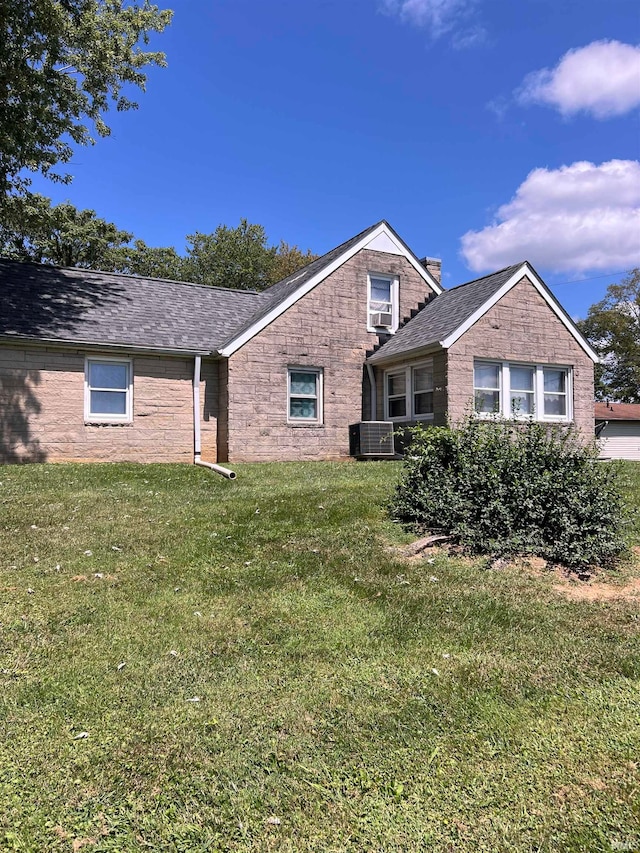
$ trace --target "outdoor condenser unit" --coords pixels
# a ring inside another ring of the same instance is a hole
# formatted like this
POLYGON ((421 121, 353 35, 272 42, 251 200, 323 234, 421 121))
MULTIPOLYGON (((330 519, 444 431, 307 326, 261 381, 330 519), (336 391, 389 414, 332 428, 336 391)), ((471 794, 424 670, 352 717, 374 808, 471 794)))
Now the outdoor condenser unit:
POLYGON ((393 424, 385 421, 366 421, 350 425, 349 429, 350 449, 350 455, 357 457, 395 457, 393 424))
POLYGON ((391 327, 392 323, 392 314, 388 312, 379 312, 372 314, 372 327, 391 327))

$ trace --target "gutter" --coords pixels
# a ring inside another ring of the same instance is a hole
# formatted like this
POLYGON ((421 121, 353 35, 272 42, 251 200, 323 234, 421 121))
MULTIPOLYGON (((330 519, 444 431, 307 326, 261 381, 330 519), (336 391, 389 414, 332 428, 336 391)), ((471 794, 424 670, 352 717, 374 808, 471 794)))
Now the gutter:
POLYGON ((72 340, 53 338, 47 338, 23 336, 5 334, 0 336, 0 344, 15 346, 21 343, 45 348, 49 346, 54 346, 74 350, 88 348, 103 351, 110 351, 114 350, 148 354, 158 353, 166 355, 183 356, 207 356, 211 354, 211 350, 195 350, 191 348, 168 348, 120 343, 98 342, 78 339, 72 340))
POLYGON ((201 467, 205 467, 220 474, 226 478, 232 480, 236 479, 237 476, 235 472, 218 464, 206 462, 201 459, 201 438, 200 415, 200 395, 201 355, 195 355, 194 360, 193 393, 193 418, 194 440, 194 464, 201 467))

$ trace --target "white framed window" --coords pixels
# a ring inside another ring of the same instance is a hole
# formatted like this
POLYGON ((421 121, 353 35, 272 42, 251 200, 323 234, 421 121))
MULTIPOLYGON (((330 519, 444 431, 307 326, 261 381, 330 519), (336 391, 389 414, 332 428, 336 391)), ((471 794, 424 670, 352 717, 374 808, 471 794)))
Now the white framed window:
POLYGON ((572 372, 570 367, 562 366, 538 365, 476 360, 474 364, 474 410, 479 417, 501 416, 507 418, 567 422, 572 419, 572 396, 571 392, 572 372))
POLYGON ((368 306, 368 331, 377 332, 396 332, 399 322, 399 281, 398 277, 374 273, 369 273, 367 294, 368 306))
POLYGON ((434 386, 433 381, 433 364, 431 360, 419 364, 397 368, 387 371, 384 378, 385 398, 385 419, 395 421, 427 420, 432 419, 434 410, 433 397, 434 386))
POLYGON ((288 372, 288 421, 292 423, 322 423, 323 413, 323 373, 320 368, 300 367, 289 367, 288 372))
POLYGON ((116 423, 131 422, 133 411, 133 375, 131 359, 114 359, 95 356, 85 358, 85 386, 84 413, 85 421, 95 422, 116 423))

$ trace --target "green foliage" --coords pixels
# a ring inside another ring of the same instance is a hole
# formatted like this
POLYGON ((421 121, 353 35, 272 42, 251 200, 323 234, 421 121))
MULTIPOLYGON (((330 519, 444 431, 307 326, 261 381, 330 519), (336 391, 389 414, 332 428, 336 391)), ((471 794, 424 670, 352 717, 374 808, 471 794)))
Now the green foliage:
POLYGON ((394 518, 415 529, 439 529, 473 552, 495 555, 512 554, 535 554, 572 567, 611 564, 624 552, 624 542, 620 532, 624 506, 614 467, 597 461, 596 446, 584 446, 575 430, 530 422, 518 423, 496 420, 484 422, 470 416, 456 428, 443 427, 415 429, 405 464, 404 475, 396 490, 391 506, 394 518))
POLYGON ((165 65, 164 53, 140 50, 140 42, 147 46, 150 33, 163 31, 171 20, 172 12, 160 9, 147 0, 133 4, 118 0, 12 0, 2 3, 2 28, 0 34, 0 205, 12 190, 29 184, 20 174, 24 169, 42 173, 55 179, 68 181, 70 177, 50 171, 58 164, 68 162, 72 155, 72 144, 85 145, 94 142, 94 135, 105 136, 110 132, 104 116, 112 102, 120 112, 138 106, 122 93, 123 87, 133 85, 143 90, 146 84, 145 65, 165 65))
POLYGON ((292 246, 284 241, 281 241, 274 253, 273 262, 270 277, 272 283, 279 281, 315 260, 318 256, 313 253, 309 249, 304 252, 294 245, 292 246))
MULTIPOLYGON (((234 483, 191 465, 63 464, 0 466, 0 849, 53 853, 139 853, 144 850, 201 853, 335 853, 445 851, 484 853, 604 853, 638 835, 638 784, 634 747, 640 737, 637 682, 640 669, 637 599, 615 598, 606 603, 568 601, 553 590, 558 576, 535 576, 508 566, 501 572, 478 572, 476 565, 440 553, 429 567, 399 558, 386 546, 405 537, 385 516, 383 505, 401 466, 374 462, 365 464, 297 463, 239 465, 234 483)), ((640 486, 640 464, 628 464, 640 486)))
POLYGON ((60 266, 110 270, 117 270, 117 250, 129 241, 133 235, 117 228, 114 224, 97 217, 94 210, 79 210, 69 203, 52 206, 51 200, 41 195, 27 193, 7 199, 0 225, 0 254, 17 260, 51 264, 60 266))
POLYGON ((197 232, 187 237, 189 243, 182 273, 183 280, 215 286, 242 289, 262 290, 317 258, 310 250, 303 252, 296 246, 291 246, 282 240, 277 247, 268 245, 266 232, 263 226, 249 223, 244 217, 236 228, 220 225, 210 234, 197 232))
POLYGON ((134 240, 133 246, 126 246, 111 254, 113 262, 113 271, 144 277, 167 279, 182 281, 188 280, 186 276, 185 259, 177 253, 174 247, 149 247, 143 240, 134 240))
POLYGON ((268 248, 266 232, 263 226, 251 224, 245 219, 241 219, 240 224, 235 229, 220 224, 212 234, 197 232, 186 237, 189 243, 186 261, 188 280, 198 283, 221 287, 263 290, 270 282, 270 274, 274 251, 268 248))
POLYGON ((640 268, 635 268, 620 283, 608 286, 606 298, 590 307, 586 320, 581 321, 578 325, 601 358, 601 363, 596 366, 596 399, 640 404, 640 268))

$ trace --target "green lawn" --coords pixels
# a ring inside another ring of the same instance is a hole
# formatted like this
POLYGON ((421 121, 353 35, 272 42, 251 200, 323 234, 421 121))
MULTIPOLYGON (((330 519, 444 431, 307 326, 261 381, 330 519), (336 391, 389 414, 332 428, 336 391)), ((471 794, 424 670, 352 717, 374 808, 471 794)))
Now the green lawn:
MULTIPOLYGON (((409 540, 385 518, 384 505, 400 470, 394 463, 241 465, 234 483, 198 467, 113 465, 0 467, 0 849, 29 851, 475 851, 602 851, 640 849, 638 766, 640 747, 640 598, 576 603, 554 591, 552 575, 485 568, 483 562, 437 556, 434 562, 403 562, 391 556, 386 545, 409 540)), ((630 500, 640 503, 640 465, 628 464, 630 500)))

